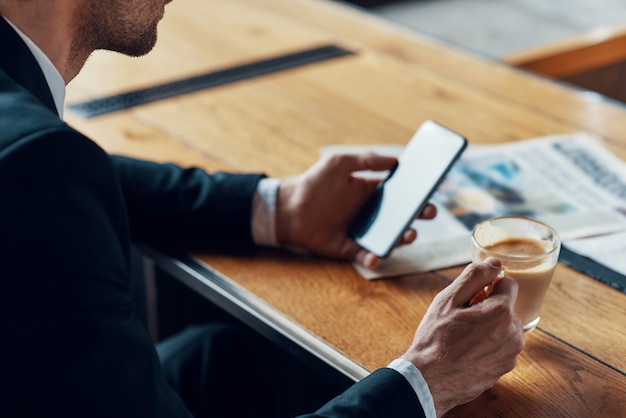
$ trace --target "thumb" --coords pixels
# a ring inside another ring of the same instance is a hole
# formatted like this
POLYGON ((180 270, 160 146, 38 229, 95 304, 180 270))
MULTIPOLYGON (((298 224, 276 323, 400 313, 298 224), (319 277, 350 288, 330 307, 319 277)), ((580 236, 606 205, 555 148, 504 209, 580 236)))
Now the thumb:
POLYGON ((337 162, 345 172, 352 172, 366 170, 376 171, 391 170, 397 163, 397 159, 393 157, 381 155, 370 151, 368 152, 349 154, 342 154, 334 156, 337 162))
POLYGON ((453 299, 456 306, 466 306, 470 300, 471 300, 488 285, 491 285, 500 274, 502 270, 501 261, 491 257, 480 263, 470 263, 452 284, 455 294, 453 299))

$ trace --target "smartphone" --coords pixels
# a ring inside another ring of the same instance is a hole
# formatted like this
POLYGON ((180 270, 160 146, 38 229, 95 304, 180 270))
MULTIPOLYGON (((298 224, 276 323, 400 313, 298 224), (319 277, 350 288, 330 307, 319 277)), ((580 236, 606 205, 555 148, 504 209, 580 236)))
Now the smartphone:
POLYGON ((382 258, 387 257, 405 231, 428 202, 452 166, 467 146, 467 140, 457 133, 431 120, 427 120, 419 128, 413 136, 398 159, 397 165, 390 172, 358 214, 348 231, 349 236, 365 249, 382 258))

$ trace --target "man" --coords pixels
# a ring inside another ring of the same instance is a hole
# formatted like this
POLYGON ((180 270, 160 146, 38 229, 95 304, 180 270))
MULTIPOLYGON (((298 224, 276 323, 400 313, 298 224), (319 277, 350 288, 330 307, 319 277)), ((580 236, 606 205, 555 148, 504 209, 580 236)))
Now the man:
MULTIPOLYGON (((152 49, 165 4, 159 0, 0 0, 0 253, 2 268, 0 275, 0 327, 3 337, 0 352, 0 416, 122 417, 190 417, 186 406, 165 379, 153 343, 134 315, 128 288, 131 238, 168 250, 238 249, 259 244, 295 246, 326 256, 356 261, 371 267, 379 261, 346 237, 346 227, 372 191, 375 183, 351 178, 350 173, 363 169, 386 170, 394 165, 393 159, 372 155, 339 156, 319 162, 302 175, 277 181, 250 174, 208 173, 110 155, 61 121, 65 85, 77 75, 89 55, 96 49, 108 49, 131 55, 143 55, 152 49)), ((471 265, 435 298, 406 353, 337 397, 311 416, 440 416, 453 407, 474 399, 512 368, 524 343, 519 319, 512 313, 517 289, 511 278, 500 279, 489 299, 468 308, 467 302, 498 275, 501 265, 495 260, 471 265)), ((403 242, 415 240, 415 231, 406 231, 403 242)), ((245 403, 248 394, 236 393, 245 403)))

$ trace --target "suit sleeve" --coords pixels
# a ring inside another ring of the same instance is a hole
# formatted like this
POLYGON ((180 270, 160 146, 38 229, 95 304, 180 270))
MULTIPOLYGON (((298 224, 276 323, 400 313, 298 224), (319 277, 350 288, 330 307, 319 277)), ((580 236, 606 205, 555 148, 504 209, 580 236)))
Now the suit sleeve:
POLYGON ((197 168, 184 168, 171 164, 161 164, 119 156, 111 156, 119 179, 127 206, 132 241, 147 243, 165 251, 236 251, 249 248, 253 245, 251 226, 252 203, 257 184, 263 176, 259 174, 239 174, 219 172, 211 174, 197 168))
POLYGON ((58 127, 23 138, 0 150, 0 259, 2 263, 0 278, 0 328, 4 337, 0 348, 0 417, 45 416, 108 418, 190 417, 184 405, 166 382, 150 337, 134 314, 134 307, 128 291, 130 261, 127 223, 123 201, 109 157, 92 142, 66 128, 58 127))
POLYGON ((413 389, 403 376, 394 370, 385 367, 374 372, 362 380, 356 383, 343 393, 332 400, 314 413, 303 416, 300 418, 350 418, 424 418, 425 414, 413 389))

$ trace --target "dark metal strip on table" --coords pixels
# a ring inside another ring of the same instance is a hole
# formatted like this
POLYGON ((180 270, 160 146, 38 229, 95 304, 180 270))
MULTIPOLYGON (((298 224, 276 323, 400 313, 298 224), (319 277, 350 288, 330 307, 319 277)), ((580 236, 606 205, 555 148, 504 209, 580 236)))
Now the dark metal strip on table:
POLYGON ((593 260, 569 250, 566 246, 562 246, 559 261, 568 266, 624 293, 626 293, 626 277, 619 273, 593 260))
POLYGON ((199 75, 146 88, 74 104, 67 106, 70 110, 86 118, 93 117, 184 94, 260 76, 326 60, 353 54, 353 52, 335 45, 327 45, 258 61, 238 66, 199 75))

